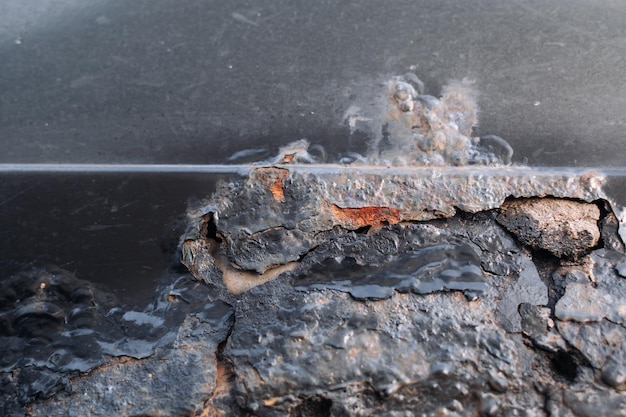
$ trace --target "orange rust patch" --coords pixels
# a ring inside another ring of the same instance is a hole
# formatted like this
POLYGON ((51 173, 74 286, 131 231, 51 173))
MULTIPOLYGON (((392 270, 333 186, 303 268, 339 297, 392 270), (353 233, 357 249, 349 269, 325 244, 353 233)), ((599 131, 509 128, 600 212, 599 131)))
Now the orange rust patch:
POLYGON ((296 153, 291 153, 293 154, 286 154, 284 155, 282 160, 281 163, 285 163, 287 164, 292 163, 296 155, 296 153))
POLYGON ((366 226, 371 226, 375 228, 382 225, 383 223, 392 224, 399 223, 401 220, 400 210, 394 208, 386 207, 369 206, 360 208, 342 208, 334 204, 331 207, 335 221, 345 227, 352 229, 357 229, 366 226))
POLYGON ((284 186, 283 181, 289 176, 289 172, 287 169, 271 167, 256 168, 251 175, 251 178, 253 178, 257 181, 268 187, 273 196, 274 199, 279 202, 283 202, 285 198, 284 193, 284 186))
POLYGON ((270 185, 270 192, 271 190, 273 196, 276 201, 280 202, 284 201, 284 192, 282 180, 278 179, 274 182, 274 183, 270 185))

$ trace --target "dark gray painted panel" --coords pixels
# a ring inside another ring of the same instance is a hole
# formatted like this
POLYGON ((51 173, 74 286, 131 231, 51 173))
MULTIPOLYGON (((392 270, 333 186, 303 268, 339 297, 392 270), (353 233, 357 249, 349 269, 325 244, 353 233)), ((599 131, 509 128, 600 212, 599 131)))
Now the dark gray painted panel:
POLYGON ((378 91, 377 83, 391 75, 414 69, 433 95, 449 80, 467 77, 476 80, 481 111, 478 134, 497 134, 508 140, 516 151, 515 161, 535 165, 622 166, 625 161, 621 147, 625 122, 626 88, 622 81, 626 43, 624 19, 626 3, 571 1, 361 1, 357 2, 141 0, 130 2, 118 0, 79 2, 75 0, 26 2, 0 1, 0 142, 3 148, 0 162, 83 162, 220 163, 235 152, 249 148, 274 147, 303 137, 336 151, 364 149, 361 137, 351 137, 342 119, 346 109, 378 91))

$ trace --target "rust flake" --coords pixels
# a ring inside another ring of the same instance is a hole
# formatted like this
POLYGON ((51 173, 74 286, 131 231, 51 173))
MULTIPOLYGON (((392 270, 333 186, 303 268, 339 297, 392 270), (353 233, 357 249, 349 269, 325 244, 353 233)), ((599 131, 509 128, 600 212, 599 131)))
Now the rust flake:
POLYGON ((256 168, 250 177, 252 178, 268 188, 276 202, 282 202, 285 200, 284 189, 284 181, 289 175, 289 170, 282 168, 270 167, 256 168))
POLYGON ((401 221, 401 214, 400 210, 394 208, 388 207, 369 206, 358 208, 342 208, 334 204, 331 207, 335 222, 344 226, 350 229, 356 229, 367 226, 371 226, 376 228, 385 224, 395 224, 401 221))

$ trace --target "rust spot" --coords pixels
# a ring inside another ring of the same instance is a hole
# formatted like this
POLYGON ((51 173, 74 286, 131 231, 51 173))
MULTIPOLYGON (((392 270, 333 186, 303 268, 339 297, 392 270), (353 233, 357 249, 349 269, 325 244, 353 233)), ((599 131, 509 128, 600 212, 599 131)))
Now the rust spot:
POLYGON ((284 193, 282 180, 277 179, 274 183, 270 185, 270 192, 271 190, 273 196, 276 201, 280 202, 284 201, 284 193))
POLYGON ((251 175, 251 179, 255 180, 260 183, 268 187, 274 199, 279 202, 283 202, 285 198, 284 193, 283 182, 289 175, 289 170, 282 168, 270 167, 256 168, 251 175))
POLYGON ((401 222, 400 210, 394 208, 386 207, 369 206, 358 208, 342 208, 334 204, 331 207, 335 221, 339 224, 350 229, 357 229, 366 226, 371 226, 375 228, 384 224, 393 224, 401 222))
POLYGON ((298 153, 293 153, 289 154, 286 154, 284 155, 282 160, 278 163, 282 163, 289 164, 293 162, 297 154, 298 153))

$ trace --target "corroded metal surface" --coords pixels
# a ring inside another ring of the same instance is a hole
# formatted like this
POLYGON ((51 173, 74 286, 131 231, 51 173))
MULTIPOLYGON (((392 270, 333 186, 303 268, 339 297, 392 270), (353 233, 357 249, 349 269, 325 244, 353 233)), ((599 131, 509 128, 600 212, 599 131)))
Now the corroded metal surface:
POLYGON ((62 292, 32 271, 7 282, 32 286, 23 303, 16 296, 1 317, 3 339, 30 347, 49 337, 48 349, 12 350, 2 372, 3 415, 254 416, 500 416, 623 416, 626 409, 626 290, 624 245, 618 233, 622 211, 610 204, 603 190, 607 179, 601 172, 510 167, 510 148, 500 137, 471 138, 477 112, 468 83, 446 86, 440 99, 423 95, 421 82, 412 75, 390 79, 383 102, 385 110, 378 120, 390 135, 372 143, 369 155, 344 159, 345 164, 319 164, 305 139, 284 146, 276 158, 238 170, 240 175, 221 183, 214 194, 188 211, 188 230, 181 239, 182 260, 193 276, 169 272, 151 304, 140 310, 104 306, 100 296, 77 300, 100 305, 91 310, 79 303, 77 313, 88 312, 77 325, 65 299, 82 283, 71 276, 62 292), (99 348, 82 352, 69 333, 91 340, 99 348))
POLYGON ((211 289, 184 276, 168 275, 162 286, 156 289, 152 303, 144 308, 133 308, 120 304, 111 293, 86 281, 80 280, 67 271, 56 267, 49 266, 45 268, 28 270, 2 281, 0 320, 0 350, 2 358, 0 373, 0 416, 16 416, 163 415, 186 415, 200 409, 207 390, 212 390, 216 384, 215 349, 226 337, 232 324, 233 312, 231 305, 215 297, 211 289), (29 407, 35 400, 51 398, 50 402, 29 407), (206 371, 193 376, 194 384, 189 385, 189 379, 199 368, 206 371))
MULTIPOLYGON (((418 412, 425 415, 544 415, 548 413, 570 416, 623 416, 626 360, 623 354, 626 332, 624 326, 625 280, 617 273, 626 261, 611 213, 603 207, 600 229, 605 248, 589 247, 577 262, 550 256, 525 246, 496 222, 497 209, 411 222, 403 221, 353 230, 336 225, 318 233, 319 243, 299 259, 267 272, 273 279, 234 267, 226 253, 221 224, 204 215, 202 239, 193 240, 203 256, 194 259, 195 274, 204 284, 182 276, 156 293, 155 303, 144 310, 121 313, 136 338, 157 341, 156 349, 142 359, 122 358, 105 359, 98 368, 84 374, 66 373, 46 387, 45 376, 58 376, 56 369, 22 366, 3 374, 6 415, 56 416, 67 415, 325 416, 401 415, 418 412), (48 399, 33 391, 17 398, 10 393, 27 387, 37 371, 40 376, 35 387, 45 387, 48 399), (254 280, 242 291, 232 291, 233 281, 254 280), (147 324, 162 319, 161 327, 147 324)), ((35 316, 24 328, 37 328, 48 318, 35 316)), ((252 198, 241 211, 259 204, 252 198)), ((266 197, 278 204, 270 188, 266 197)), ((377 216, 360 216, 368 223, 377 216)), ((562 222, 577 221, 574 214, 562 222)))
POLYGON ((376 229, 388 224, 452 217, 459 211, 473 213, 498 208, 510 197, 541 197, 548 196, 593 201, 605 197, 602 188, 604 177, 592 171, 574 174, 567 172, 515 167, 463 168, 454 167, 422 168, 317 166, 296 165, 253 167, 248 177, 225 184, 201 207, 190 213, 191 227, 185 238, 184 261, 192 270, 199 270, 192 258, 199 256, 196 240, 206 238, 202 234, 206 222, 211 222, 225 242, 222 248, 229 260, 241 269, 263 274, 269 269, 295 261, 312 248, 319 244, 323 238, 320 233, 336 227, 353 230, 365 227, 376 229))
POLYGON ((505 228, 515 235, 524 244, 535 248, 549 251, 556 256, 575 259, 584 254, 588 249, 597 245, 600 237, 600 231, 598 225, 600 218, 600 208, 596 205, 577 201, 553 198, 535 198, 519 199, 505 202, 500 209, 500 213, 497 219, 505 228))

